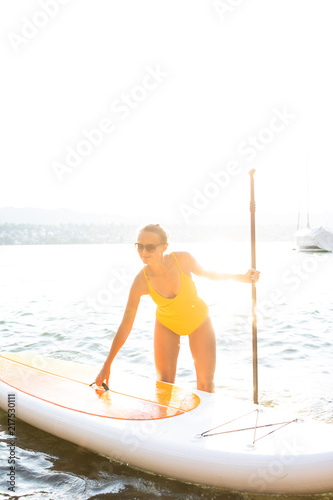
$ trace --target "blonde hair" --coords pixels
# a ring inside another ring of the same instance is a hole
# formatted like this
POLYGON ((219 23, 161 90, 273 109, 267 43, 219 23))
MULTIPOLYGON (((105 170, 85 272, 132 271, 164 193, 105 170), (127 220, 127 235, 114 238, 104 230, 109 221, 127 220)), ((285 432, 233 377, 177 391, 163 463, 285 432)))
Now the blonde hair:
POLYGON ((168 242, 169 235, 168 232, 159 224, 149 224, 141 228, 137 231, 139 232, 144 231, 148 232, 152 232, 158 235, 160 239, 161 244, 169 243, 168 242))

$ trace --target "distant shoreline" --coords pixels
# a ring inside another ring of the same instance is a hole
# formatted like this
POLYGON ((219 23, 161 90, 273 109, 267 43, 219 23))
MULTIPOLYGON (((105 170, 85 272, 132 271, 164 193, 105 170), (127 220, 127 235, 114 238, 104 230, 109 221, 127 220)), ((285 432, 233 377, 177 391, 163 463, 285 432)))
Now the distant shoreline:
MULTIPOLYGON (((137 229, 137 225, 115 224, 73 224, 69 223, 63 224, 20 224, 9 223, 0 225, 0 245, 42 245, 65 244, 101 244, 124 243, 132 243, 137 229)), ((219 226, 169 225, 171 240, 186 242, 197 242, 223 239, 233 241, 248 241, 250 237, 250 227, 238 225, 232 226, 219 226)), ((261 241, 290 241, 294 239, 295 226, 284 226, 273 224, 257 226, 257 239, 261 241)))

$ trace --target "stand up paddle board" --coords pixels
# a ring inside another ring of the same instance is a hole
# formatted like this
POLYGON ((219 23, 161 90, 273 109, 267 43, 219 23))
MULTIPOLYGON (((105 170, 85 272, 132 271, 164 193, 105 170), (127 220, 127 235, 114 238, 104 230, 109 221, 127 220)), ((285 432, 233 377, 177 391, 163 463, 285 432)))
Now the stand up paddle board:
POLYGON ((174 385, 132 376, 119 379, 113 375, 109 391, 91 385, 99 368, 40 356, 18 353, 0 355, 0 407, 8 412, 9 402, 15 401, 16 416, 26 422, 45 431, 115 460, 126 463, 146 471, 187 482, 250 492, 307 494, 333 491, 333 425, 304 420, 289 414, 285 415, 273 408, 268 408, 199 391, 187 391, 174 385))

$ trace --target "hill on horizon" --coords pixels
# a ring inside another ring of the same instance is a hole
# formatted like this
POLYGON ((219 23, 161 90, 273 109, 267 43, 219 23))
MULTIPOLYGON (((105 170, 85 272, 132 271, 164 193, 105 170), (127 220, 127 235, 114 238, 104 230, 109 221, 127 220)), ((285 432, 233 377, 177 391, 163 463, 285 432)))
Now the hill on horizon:
MULTIPOLYGON (((151 216, 145 215, 139 215, 127 216, 119 214, 111 214, 89 213, 81 212, 66 208, 52 209, 48 209, 28 207, 24 208, 10 207, 0 208, 0 224, 35 224, 48 225, 71 224, 99 224, 97 225, 111 224, 139 225, 150 220, 151 216)), ((266 226, 275 225, 297 227, 297 214, 287 214, 283 213, 269 214, 262 213, 258 210, 256 216, 257 224, 266 226)), ((205 224, 202 220, 197 225, 193 219, 193 225, 203 226, 207 225, 224 226, 244 225, 248 219, 247 215, 231 214, 230 218, 224 215, 219 218, 210 217, 205 224)), ((316 226, 322 225, 328 227, 333 227, 333 212, 322 214, 313 214, 310 218, 310 224, 316 226)), ((178 219, 177 221, 167 221, 163 220, 161 223, 173 225, 182 225, 187 226, 192 225, 178 219)), ((301 226, 305 225, 306 219, 302 213, 301 226)))

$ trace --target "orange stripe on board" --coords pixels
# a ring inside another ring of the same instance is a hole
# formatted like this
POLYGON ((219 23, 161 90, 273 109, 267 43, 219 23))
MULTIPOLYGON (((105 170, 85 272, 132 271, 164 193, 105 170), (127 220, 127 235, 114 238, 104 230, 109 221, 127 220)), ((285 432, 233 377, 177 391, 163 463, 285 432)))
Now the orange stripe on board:
MULTIPOLYGON (((200 404, 200 399, 196 394, 173 385, 159 381, 153 381, 149 379, 140 378, 140 384, 135 383, 133 377, 124 382, 123 378, 113 375, 110 382, 110 388, 113 392, 127 396, 140 400, 147 401, 179 410, 187 412, 192 410, 200 404)), ((0 356, 6 359, 49 374, 85 384, 91 383, 99 369, 89 365, 84 365, 72 362, 33 355, 18 353, 7 353, 0 356)))
MULTIPOLYGON (((37 398, 59 406, 84 413, 103 417, 130 420, 149 420, 165 418, 183 414, 184 410, 118 393, 89 387, 84 383, 71 380, 40 370, 31 367, 4 357, 0 358, 1 379, 10 386, 37 398)), ((165 383, 169 390, 174 386, 165 383)), ((163 395, 163 402, 167 396, 163 395)))

